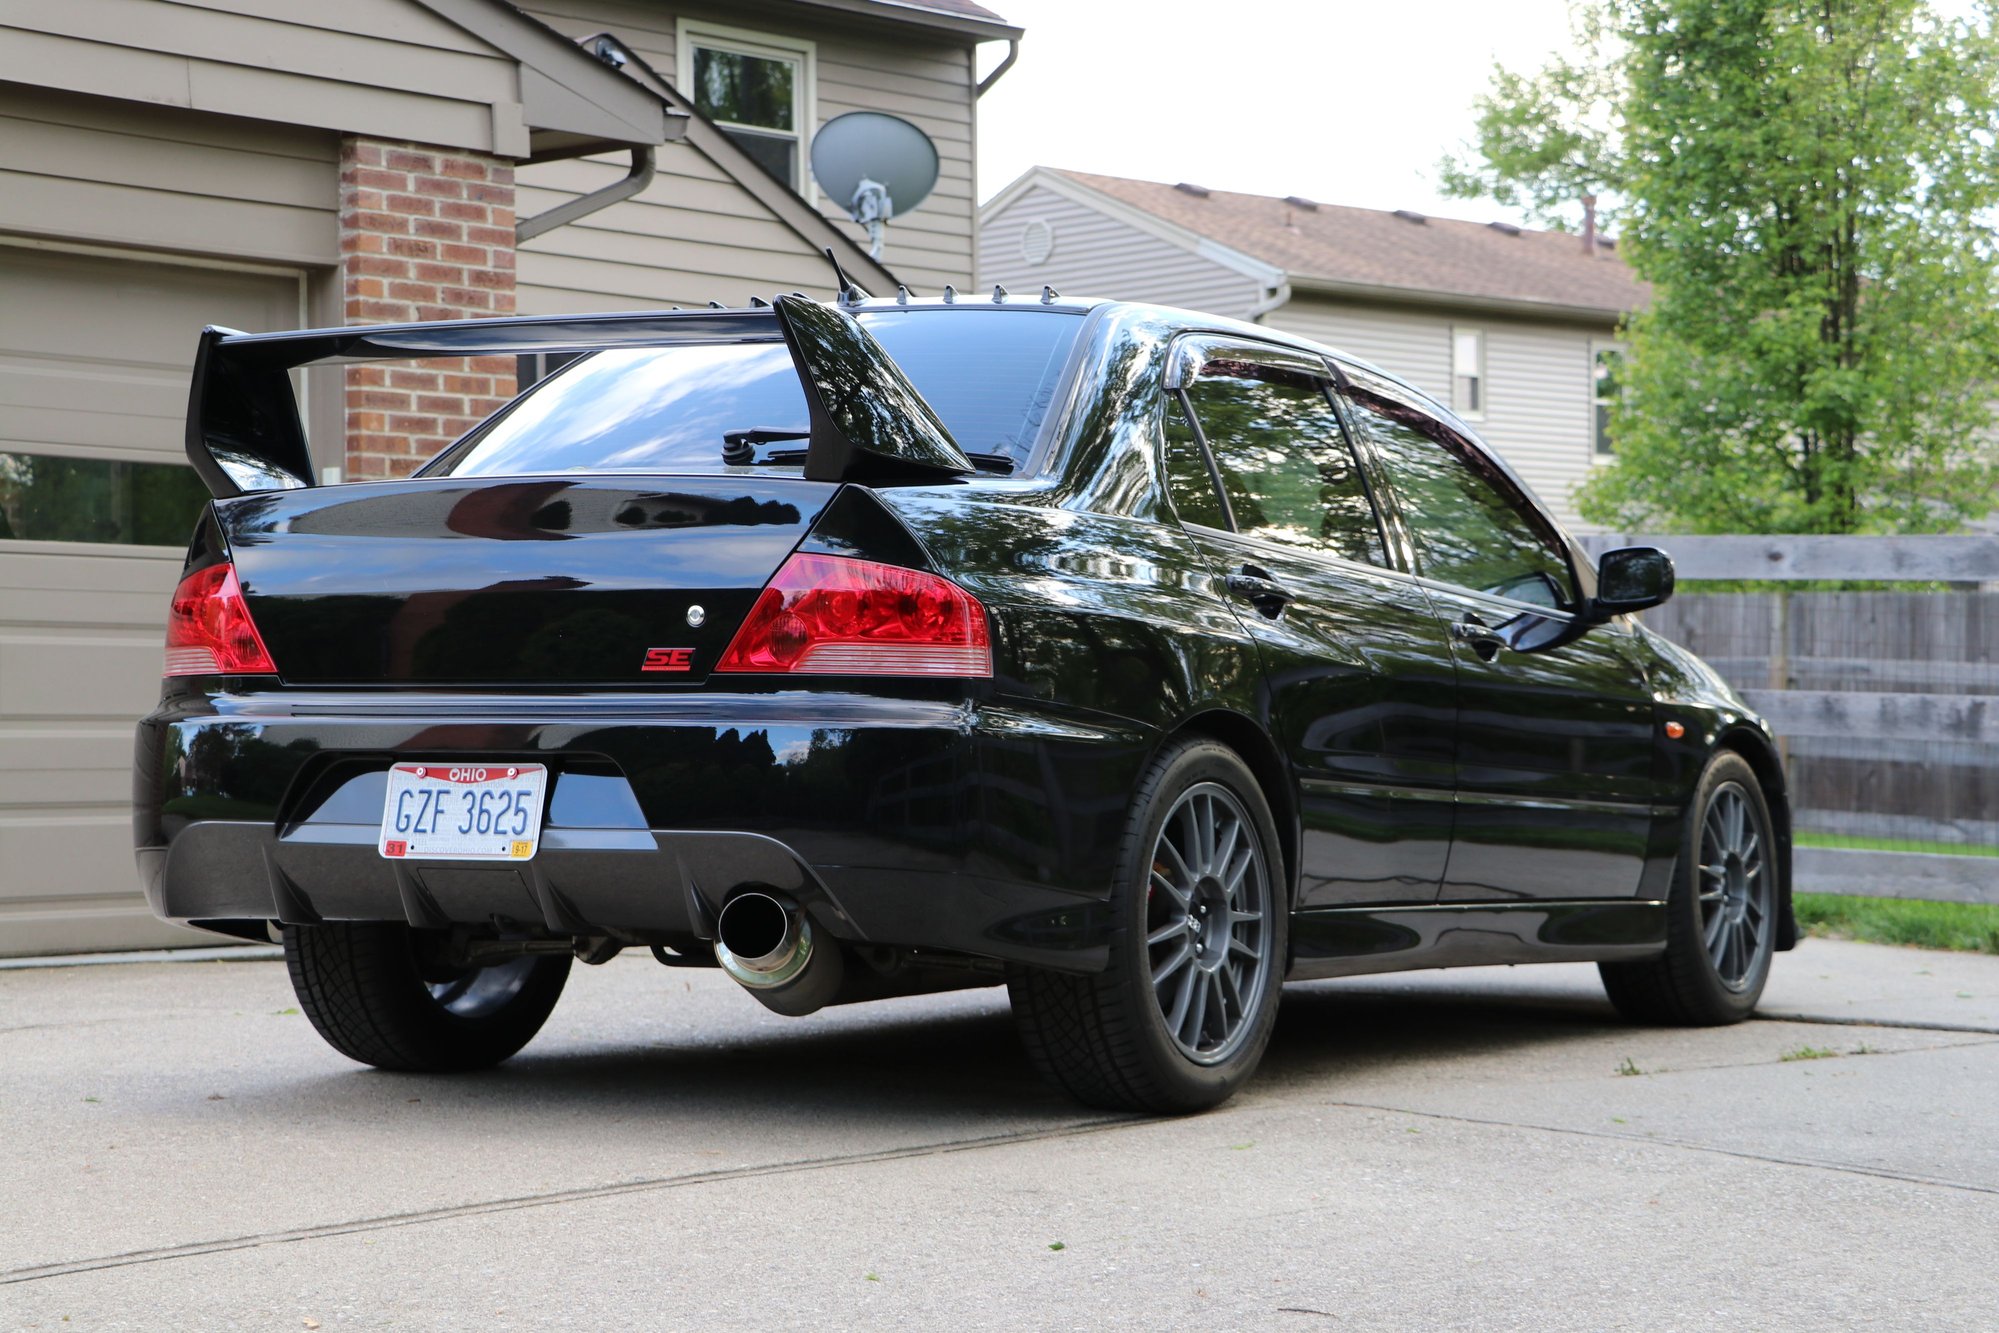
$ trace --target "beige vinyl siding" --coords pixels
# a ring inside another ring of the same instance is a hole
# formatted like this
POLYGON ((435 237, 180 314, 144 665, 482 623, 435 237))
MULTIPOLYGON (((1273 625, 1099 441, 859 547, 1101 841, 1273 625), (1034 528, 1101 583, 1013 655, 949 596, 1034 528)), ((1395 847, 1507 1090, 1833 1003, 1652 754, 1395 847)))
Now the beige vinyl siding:
POLYGON ((338 261, 337 139, 330 133, 0 85, 0 232, 172 249, 238 259, 331 265, 338 261))
MULTIPOLYGON (((662 149, 656 183, 638 197, 532 240, 518 251, 518 307, 522 314, 578 313, 599 310, 701 305, 710 300, 742 306, 752 294, 768 299, 778 291, 804 290, 828 296, 833 286, 829 265, 794 231, 771 215, 751 194, 691 145, 662 149)), ((526 217, 623 177, 628 164, 615 159, 597 158, 525 168, 518 175, 518 210, 526 217)))
POLYGON ((1591 338, 1604 336, 1606 329, 1513 320, 1483 312, 1415 311, 1341 303, 1302 295, 1264 318, 1267 325, 1306 336, 1384 368, 1447 405, 1451 403, 1451 337, 1453 328, 1476 328, 1485 332, 1485 408, 1482 419, 1472 423, 1482 438, 1503 456, 1565 523, 1581 528, 1571 494, 1592 466, 1591 338))
POLYGON ((1046 284, 1069 296, 1093 296, 1171 305, 1234 318, 1246 318, 1262 294, 1257 280, 1053 191, 1035 185, 982 222, 978 287, 985 291, 997 282, 1014 292, 1031 292, 1046 284), (1031 263, 1023 251, 1023 235, 1035 221, 1047 223, 1052 244, 1045 261, 1031 263))
MULTIPOLYGON (((833 285, 825 259, 696 148, 679 143, 659 149, 656 183, 638 197, 529 242, 519 253, 519 307, 524 314, 719 302, 730 304, 795 288, 825 294, 833 285)), ((781 18, 722 5, 658 5, 627 0, 540 0, 523 8, 541 21, 572 38, 613 31, 670 82, 676 77, 675 23, 683 17, 813 42, 816 54, 817 124, 854 108, 883 110, 909 118, 933 138, 940 153, 940 183, 928 202, 890 222, 883 262, 912 287, 933 292, 948 282, 965 288, 971 281, 973 219, 972 86, 969 54, 948 42, 871 30, 863 37, 786 12, 781 18)), ((524 168, 518 173, 520 213, 525 217, 620 178, 629 160, 617 155, 524 168)), ((823 197, 818 206, 859 239, 866 233, 823 197)))
POLYGON ((516 61, 409 0, 345 0, 332 5, 305 0, 33 0, 0 0, 0 80, 248 118, 268 118, 277 107, 289 124, 505 153, 526 151, 516 61))

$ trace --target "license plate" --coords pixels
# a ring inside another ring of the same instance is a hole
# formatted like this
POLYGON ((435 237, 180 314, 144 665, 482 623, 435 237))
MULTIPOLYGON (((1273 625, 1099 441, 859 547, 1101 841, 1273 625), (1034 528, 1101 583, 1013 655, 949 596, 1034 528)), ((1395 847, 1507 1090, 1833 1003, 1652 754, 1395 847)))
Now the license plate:
POLYGON ((544 765, 403 764, 391 768, 378 846, 383 857, 494 861, 524 861, 533 858, 538 848, 547 771, 544 765))

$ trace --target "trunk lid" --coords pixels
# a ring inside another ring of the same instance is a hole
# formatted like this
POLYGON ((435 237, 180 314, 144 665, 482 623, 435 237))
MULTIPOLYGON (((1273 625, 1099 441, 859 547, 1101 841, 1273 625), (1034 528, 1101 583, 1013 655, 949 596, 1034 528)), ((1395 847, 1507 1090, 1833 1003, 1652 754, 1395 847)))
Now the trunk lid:
POLYGON ((256 493, 215 503, 252 617, 286 683, 314 685, 426 684, 672 687, 703 681, 771 577, 838 491, 839 484, 792 478, 604 475, 593 477, 440 478, 256 493))

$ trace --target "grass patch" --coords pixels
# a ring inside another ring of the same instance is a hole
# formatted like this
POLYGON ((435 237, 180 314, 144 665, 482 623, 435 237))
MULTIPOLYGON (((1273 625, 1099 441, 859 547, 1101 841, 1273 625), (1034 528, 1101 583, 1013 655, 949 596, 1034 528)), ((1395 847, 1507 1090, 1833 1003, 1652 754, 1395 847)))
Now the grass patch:
MULTIPOLYGON (((1800 928, 1809 935, 1936 949, 1999 954, 1999 906, 1797 893, 1794 904, 1800 928)), ((1873 851, 1912 852, 1991 858, 1999 856, 1999 847, 1993 846, 1799 832, 1795 839, 1797 846, 1873 851)))
POLYGON ((1999 906, 1797 893, 1793 902, 1800 928, 1809 935, 1934 949, 1999 954, 1999 906))
POLYGON ((1805 1045, 1780 1054, 1780 1062, 1792 1062, 1836 1058, 1841 1053, 1832 1048, 1805 1045))

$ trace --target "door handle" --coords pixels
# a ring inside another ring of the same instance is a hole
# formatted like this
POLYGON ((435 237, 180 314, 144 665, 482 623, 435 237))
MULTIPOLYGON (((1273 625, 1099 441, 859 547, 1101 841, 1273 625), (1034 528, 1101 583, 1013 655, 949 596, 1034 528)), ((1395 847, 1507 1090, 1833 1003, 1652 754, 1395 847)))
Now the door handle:
POLYGON ((1506 640, 1500 633, 1488 626, 1475 615, 1468 613, 1463 619, 1451 625, 1451 632, 1454 639, 1467 645, 1485 661, 1492 661, 1502 647, 1506 647, 1506 640))
POLYGON ((1281 615, 1286 605, 1296 597, 1293 592, 1270 576, 1269 572, 1253 564, 1245 564, 1227 576, 1226 585, 1230 592, 1251 602, 1262 615, 1274 619, 1281 615))

